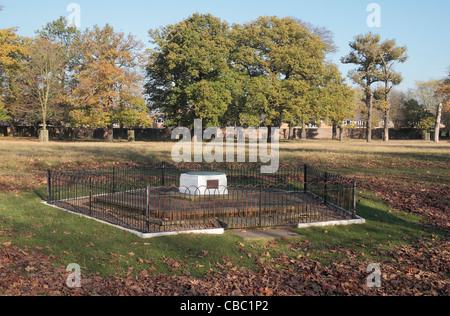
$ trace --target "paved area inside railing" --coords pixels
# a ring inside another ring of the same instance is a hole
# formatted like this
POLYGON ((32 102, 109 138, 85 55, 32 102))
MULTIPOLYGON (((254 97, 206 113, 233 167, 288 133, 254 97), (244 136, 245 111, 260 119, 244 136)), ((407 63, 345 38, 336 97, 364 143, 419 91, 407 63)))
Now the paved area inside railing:
POLYGON ((298 238, 303 236, 288 229, 250 229, 248 230, 232 230, 233 233, 245 240, 271 240, 287 238, 298 238))

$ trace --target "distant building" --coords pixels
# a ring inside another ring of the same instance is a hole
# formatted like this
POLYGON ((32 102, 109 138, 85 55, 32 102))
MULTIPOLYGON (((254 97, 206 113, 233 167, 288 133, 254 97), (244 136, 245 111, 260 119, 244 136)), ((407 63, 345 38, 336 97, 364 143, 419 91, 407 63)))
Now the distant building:
POLYGON ((162 129, 166 127, 165 124, 165 122, 166 118, 164 114, 159 112, 153 112, 149 115, 153 120, 153 124, 152 128, 157 129, 162 129))
MULTIPOLYGON (((362 115, 358 115, 353 119, 348 119, 343 121, 344 133, 344 137, 357 138, 363 137, 365 134, 363 130, 365 130, 367 126, 367 122, 362 115)), ((314 124, 308 123, 306 127, 306 134, 308 139, 326 139, 333 138, 333 126, 327 124, 323 121, 314 124)), ((288 139, 289 137, 290 128, 289 124, 283 123, 280 128, 280 138, 288 139)), ((303 128, 300 126, 294 126, 292 131, 294 139, 301 138, 301 133, 303 128)), ((374 130, 379 129, 384 129, 384 120, 380 120, 378 125, 374 127, 374 130)), ((394 128, 394 124, 392 121, 388 124, 390 128, 394 128)), ((339 134, 339 131, 336 131, 337 135, 339 134)))

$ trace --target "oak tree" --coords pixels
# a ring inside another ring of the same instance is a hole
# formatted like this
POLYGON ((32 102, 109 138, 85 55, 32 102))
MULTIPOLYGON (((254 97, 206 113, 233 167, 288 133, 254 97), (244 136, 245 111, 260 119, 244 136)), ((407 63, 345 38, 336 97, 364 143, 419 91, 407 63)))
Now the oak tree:
POLYGON ((75 78, 77 83, 72 92, 71 101, 73 108, 71 115, 74 125, 104 128, 104 136, 107 141, 113 142, 113 125, 123 123, 119 118, 127 114, 142 117, 142 126, 149 126, 151 122, 150 118, 145 119, 147 111, 141 92, 143 82, 138 67, 143 62, 142 51, 143 45, 134 36, 115 31, 109 24, 104 27, 95 26, 90 30, 86 30, 75 43, 79 47, 80 53, 79 65, 75 69, 75 78))
POLYGON ((209 14, 196 14, 176 24, 149 31, 151 42, 154 46, 149 55, 149 62, 147 66, 147 78, 146 91, 152 109, 164 112, 166 116, 166 123, 170 126, 193 126, 194 119, 203 119, 203 125, 207 127, 223 125, 222 121, 228 109, 228 105, 232 103, 233 86, 235 81, 232 73, 230 57, 230 50, 232 44, 228 36, 229 24, 209 14))
POLYGON ((281 18, 273 17, 261 17, 252 22, 234 26, 231 35, 236 48, 233 54, 233 60, 236 70, 243 74, 244 82, 244 101, 239 115, 241 124, 253 124, 269 126, 279 126, 283 122, 293 126, 300 123, 303 127, 302 134, 305 138, 305 125, 312 121, 319 121, 328 115, 322 111, 327 108, 322 106, 326 97, 325 89, 329 89, 329 68, 325 58, 330 48, 319 36, 314 34, 303 24, 291 18, 281 18))

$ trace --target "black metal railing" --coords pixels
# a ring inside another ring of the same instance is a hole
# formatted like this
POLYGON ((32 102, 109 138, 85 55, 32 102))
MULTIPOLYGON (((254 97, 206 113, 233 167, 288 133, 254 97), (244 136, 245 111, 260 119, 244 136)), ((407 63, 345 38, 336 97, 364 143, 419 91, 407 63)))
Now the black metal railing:
POLYGON ((260 174, 260 164, 187 164, 171 165, 163 163, 158 165, 118 167, 90 170, 76 170, 56 171, 48 170, 48 203, 73 212, 82 214, 143 233, 200 229, 219 227, 234 228, 263 227, 356 218, 356 181, 303 164, 299 165, 281 165, 278 171, 272 174, 260 174), (196 187, 189 190, 180 190, 180 176, 184 173, 195 171, 218 171, 227 174, 227 186, 222 188, 228 194, 217 194, 218 190, 196 187), (195 191, 201 189, 209 189, 207 194, 198 195, 188 191, 195 191))

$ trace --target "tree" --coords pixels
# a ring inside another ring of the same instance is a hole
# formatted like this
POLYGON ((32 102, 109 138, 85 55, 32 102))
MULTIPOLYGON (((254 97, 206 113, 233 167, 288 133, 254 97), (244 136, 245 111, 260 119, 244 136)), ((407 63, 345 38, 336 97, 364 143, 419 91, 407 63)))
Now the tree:
POLYGON ((448 132, 450 129, 450 71, 449 69, 449 73, 446 78, 442 80, 441 84, 437 87, 438 92, 438 96, 442 97, 443 99, 442 112, 442 120, 445 126, 445 128, 448 132))
POLYGON ((427 109, 424 105, 419 103, 416 99, 411 98, 407 95, 403 98, 402 107, 402 119, 402 126, 404 127, 418 129, 425 133, 429 132, 433 125, 434 117, 427 109))
POLYGON ((365 93, 365 101, 368 112, 367 131, 367 142, 371 142, 372 138, 373 109, 374 101, 374 93, 372 89, 373 84, 380 81, 380 76, 381 76, 379 67, 381 60, 380 36, 376 34, 368 33, 369 34, 356 36, 354 41, 350 43, 351 52, 340 61, 345 64, 354 64, 358 66, 356 70, 351 71, 349 75, 352 80, 363 88, 365 93))
POLYGON ((71 82, 70 78, 72 77, 75 67, 79 65, 79 59, 81 59, 79 46, 74 44, 80 40, 81 32, 75 27, 69 24, 69 23, 65 17, 61 17, 58 19, 49 23, 40 30, 36 31, 37 36, 40 38, 46 39, 53 43, 58 44, 64 52, 64 72, 62 72, 60 80, 66 91, 69 92, 71 82))
POLYGON ((326 118, 326 120, 331 122, 333 126, 333 139, 338 128, 340 131, 339 141, 343 141, 343 125, 345 120, 351 117, 355 109, 355 105, 353 101, 355 97, 355 93, 352 88, 346 85, 336 65, 330 64, 329 67, 329 74, 327 80, 326 78, 327 84, 321 91, 323 95, 320 99, 322 104, 321 108, 323 113, 319 112, 320 118, 326 118))
POLYGON ((60 18, 56 20, 49 23, 40 30, 36 31, 37 36, 48 40, 52 42, 57 43, 64 49, 65 53, 70 53, 71 48, 76 40, 81 34, 74 26, 70 25, 65 17, 61 16, 60 18))
POLYGON ((223 125, 223 119, 232 101, 235 81, 232 71, 230 58, 230 50, 232 45, 228 36, 229 25, 210 14, 201 14, 197 13, 179 23, 148 31, 155 48, 150 51, 149 62, 147 68, 147 78, 146 91, 152 109, 164 112, 166 116, 166 124, 173 126, 193 126, 194 119, 203 119, 205 127, 213 127, 223 125))
POLYGON ((120 125, 121 127, 126 126, 132 129, 143 127, 148 127, 153 124, 153 120, 149 118, 148 113, 148 108, 143 97, 138 96, 134 100, 130 100, 129 104, 133 105, 131 108, 128 104, 124 102, 120 104, 118 108, 114 111, 113 116, 113 121, 120 125))
POLYGON ((393 121, 394 125, 397 129, 402 127, 402 123, 404 119, 402 106, 403 106, 404 93, 402 91, 395 89, 393 89, 389 95, 390 113, 391 120, 393 121))
MULTIPOLYGON (((210 15, 195 14, 184 21, 149 32, 156 48, 151 51, 147 74, 146 90, 153 109, 163 111, 166 115, 168 124, 173 125, 192 126, 194 119, 203 118, 205 126, 256 126, 279 127, 283 122, 294 126, 300 123, 304 126, 311 121, 319 121, 327 118, 333 108, 324 104, 330 100, 334 90, 344 87, 342 76, 326 60, 326 55, 335 49, 331 33, 322 28, 315 28, 298 20, 273 16, 259 18, 249 23, 232 25, 231 29, 227 23, 210 15)), ((338 100, 334 105, 343 104, 338 100)))
POLYGON ((439 138, 441 122, 442 115, 443 103, 445 102, 446 96, 445 94, 439 93, 439 87, 441 84, 441 80, 430 80, 426 82, 417 81, 416 84, 417 87, 410 92, 410 95, 426 108, 428 112, 432 114, 435 117, 434 126, 435 135, 434 140, 436 143, 439 142, 439 138))
MULTIPOLYGON (((143 61, 141 51, 143 46, 141 42, 136 40, 133 36, 115 32, 111 26, 107 25, 104 27, 94 26, 92 30, 86 30, 75 43, 79 47, 80 53, 79 65, 75 69, 75 77, 77 84, 73 90, 70 101, 73 107, 71 114, 73 124, 85 126, 104 128, 104 137, 109 142, 113 142, 113 125, 121 122, 116 119, 126 112, 130 114, 139 114, 148 109, 142 109, 143 99, 141 92, 142 79, 138 71, 139 64, 143 61)), ((144 122, 146 127, 151 124, 151 120, 149 119, 144 122)))
POLYGON ((64 60, 63 70, 60 74, 60 78, 57 79, 60 81, 62 91, 58 106, 54 107, 53 119, 55 125, 59 126, 60 130, 60 137, 63 137, 68 124, 70 123, 70 116, 71 108, 69 98, 76 84, 74 73, 75 68, 79 65, 80 57, 80 53, 79 46, 74 44, 79 40, 81 33, 76 27, 69 25, 69 23, 65 17, 60 17, 60 18, 49 23, 40 30, 36 31, 37 37, 49 40, 51 42, 60 46, 63 52, 64 60))
MULTIPOLYGON (((325 60, 325 56, 329 49, 319 36, 313 34, 303 25, 296 20, 289 18, 280 18, 274 17, 261 17, 254 21, 243 25, 235 25, 231 33, 232 38, 236 48, 233 52, 233 60, 236 69, 244 78, 244 93, 242 107, 239 113, 239 120, 242 125, 255 124, 267 126, 279 126, 283 122, 293 125, 300 123, 304 126, 315 118, 322 95, 321 91, 327 84, 328 69, 325 60)), ((305 138, 305 127, 302 134, 305 138)))
POLYGON ((381 43, 381 50, 380 55, 381 65, 380 63, 381 70, 381 74, 380 78, 384 85, 384 102, 383 106, 384 110, 384 140, 385 142, 389 141, 389 128, 391 107, 389 97, 390 93, 394 86, 398 85, 403 81, 402 77, 399 73, 395 72, 394 67, 397 63, 404 63, 409 58, 406 54, 407 47, 396 47, 396 40, 387 40, 381 43))
MULTIPOLYGON (((42 119, 43 129, 44 133, 47 133, 47 127, 48 113, 51 107, 56 103, 60 96, 61 86, 58 79, 63 71, 64 61, 64 55, 61 47, 57 44, 52 44, 49 40, 38 38, 33 44, 30 49, 30 59, 23 74, 23 78, 25 93, 29 95, 32 100, 34 100, 39 108, 42 119)), ((42 139, 42 141, 48 141, 47 137, 42 139)))
POLYGON ((20 74, 29 56, 29 52, 28 47, 29 43, 28 39, 17 35, 17 29, 14 28, 0 30, 0 113, 2 120, 8 120, 13 136, 17 135, 15 127, 18 120, 22 118, 26 112, 22 107, 22 96, 19 84, 20 74))

